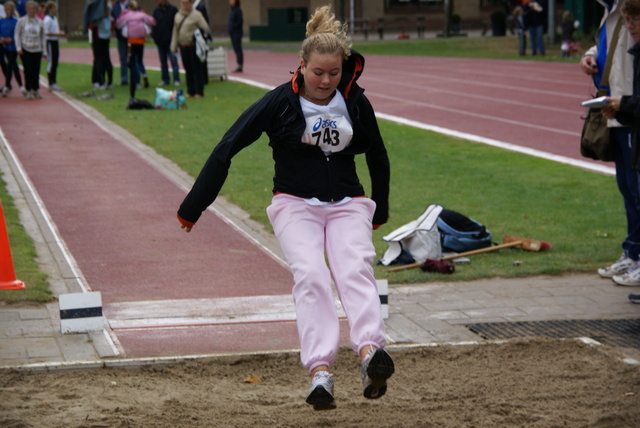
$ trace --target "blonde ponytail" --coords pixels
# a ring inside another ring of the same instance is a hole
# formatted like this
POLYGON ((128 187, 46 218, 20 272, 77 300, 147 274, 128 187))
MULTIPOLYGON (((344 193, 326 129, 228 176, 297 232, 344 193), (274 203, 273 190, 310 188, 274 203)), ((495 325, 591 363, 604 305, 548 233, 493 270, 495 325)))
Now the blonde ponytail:
POLYGON ((306 25, 306 33, 300 53, 300 57, 306 65, 312 53, 329 54, 335 54, 340 56, 345 60, 349 58, 351 45, 348 39, 348 30, 346 24, 342 25, 340 21, 336 20, 330 6, 323 6, 316 9, 314 13, 306 25))

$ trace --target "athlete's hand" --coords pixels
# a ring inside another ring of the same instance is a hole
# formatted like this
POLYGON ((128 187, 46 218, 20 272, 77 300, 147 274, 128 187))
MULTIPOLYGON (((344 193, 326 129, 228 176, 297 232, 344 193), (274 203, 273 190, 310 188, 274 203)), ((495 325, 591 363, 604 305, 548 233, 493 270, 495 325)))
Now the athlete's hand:
POLYGON ((194 223, 188 221, 182 218, 177 214, 176 213, 177 218, 180 223, 180 227, 186 231, 188 233, 190 232, 194 224, 194 223))

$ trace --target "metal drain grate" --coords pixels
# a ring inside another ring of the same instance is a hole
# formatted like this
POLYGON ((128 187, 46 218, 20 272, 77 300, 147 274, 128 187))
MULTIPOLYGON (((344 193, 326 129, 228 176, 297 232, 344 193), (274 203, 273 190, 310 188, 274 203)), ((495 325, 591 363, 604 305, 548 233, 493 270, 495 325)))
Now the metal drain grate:
POLYGON ((486 323, 470 324, 465 327, 486 339, 500 339, 537 336, 560 338, 589 337, 606 345, 640 349, 640 318, 638 319, 594 320, 573 320, 551 321, 517 322, 486 323))

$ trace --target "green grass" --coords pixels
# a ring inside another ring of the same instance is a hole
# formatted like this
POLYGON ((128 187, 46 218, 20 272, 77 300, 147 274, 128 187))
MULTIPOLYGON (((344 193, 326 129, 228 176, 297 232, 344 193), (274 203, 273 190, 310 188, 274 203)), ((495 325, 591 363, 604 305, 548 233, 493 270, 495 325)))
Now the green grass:
MULTIPOLYGON (((17 279, 25 283, 25 290, 0 290, 0 300, 9 303, 36 302, 46 302, 51 300, 51 294, 46 276, 40 271, 37 261, 37 255, 31 239, 20 222, 18 211, 14 204, 13 198, 7 193, 5 181, 0 178, 0 197, 4 213, 4 224, 0 224, 0 227, 4 226, 4 231, 0 231, 0 233, 7 233, 11 247, 10 251, 14 267, 14 274, 17 279)), ((7 281, 9 273, 4 272, 3 279, 7 281)))
MULTIPOLYGON (((552 250, 545 253, 506 250, 472 257, 472 264, 457 267, 455 275, 428 274, 416 269, 392 273, 377 265, 376 276, 395 282, 466 280, 494 277, 516 277, 545 274, 556 275, 573 272, 591 272, 618 257, 625 232, 624 207, 615 183, 615 178, 426 131, 382 121, 380 127, 390 155, 392 174, 389 223, 373 233, 378 257, 387 249, 382 236, 418 217, 429 203, 438 203, 467 215, 486 225, 498 243, 505 234, 545 240, 552 244, 552 250)), ((82 99, 166 157, 171 159, 192 176, 197 174, 216 143, 241 112, 263 94, 263 90, 231 82, 214 81, 206 87, 204 99, 188 100, 188 109, 183 111, 127 111, 128 88, 114 87, 114 100, 82 99)), ((264 211, 271 198, 273 167, 267 139, 263 138, 236 156, 222 194, 271 230, 264 211)), ((506 38, 418 41, 360 42, 355 48, 369 54, 400 53, 401 47, 408 47, 410 52, 443 56, 473 56, 484 50, 483 57, 518 56, 506 51, 515 40, 506 38)), ((16 216, 7 221, 18 278, 26 282, 29 290, 0 292, 0 299, 10 303, 18 299, 44 301, 50 298, 44 276, 38 273, 34 251, 16 216), (29 293, 45 284, 38 297, 29 297, 29 293)), ((87 91, 91 86, 89 66, 60 64, 59 82, 72 96, 87 91)), ((358 163, 361 178, 368 189, 368 172, 361 158, 358 163)), ((152 101, 154 92, 152 88, 138 91, 135 96, 152 101)), ((152 86, 159 81, 159 72, 148 71, 152 86)), ((6 211, 8 197, 5 192, 2 196, 6 211)))

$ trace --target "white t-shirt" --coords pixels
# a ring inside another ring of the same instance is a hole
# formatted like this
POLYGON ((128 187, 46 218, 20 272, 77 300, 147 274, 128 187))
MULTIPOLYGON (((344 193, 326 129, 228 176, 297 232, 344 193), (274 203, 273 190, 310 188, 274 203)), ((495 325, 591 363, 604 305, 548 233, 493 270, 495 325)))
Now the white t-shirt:
POLYGON ((353 133, 352 124, 349 117, 345 101, 340 92, 337 90, 335 95, 328 105, 324 106, 315 104, 305 99, 301 96, 300 99, 302 109, 307 125, 305 131, 302 136, 302 143, 319 146, 327 156, 343 150, 350 144, 353 133))
POLYGON ((54 41, 58 40, 60 38, 57 36, 46 36, 46 34, 51 33, 59 33, 60 31, 58 21, 55 16, 46 15, 44 18, 43 23, 45 38, 45 40, 49 40, 54 41))

